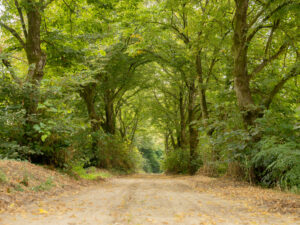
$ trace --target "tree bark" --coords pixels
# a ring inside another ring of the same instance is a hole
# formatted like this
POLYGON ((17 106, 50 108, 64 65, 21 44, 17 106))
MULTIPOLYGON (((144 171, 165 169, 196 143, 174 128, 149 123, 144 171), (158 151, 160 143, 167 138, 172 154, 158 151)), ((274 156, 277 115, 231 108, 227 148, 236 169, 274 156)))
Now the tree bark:
POLYGON ((197 167, 194 161, 198 157, 197 153, 198 139, 198 133, 196 121, 195 108, 196 89, 194 80, 192 81, 189 86, 189 95, 188 112, 189 132, 189 148, 190 152, 189 169, 189 173, 192 175, 196 173, 197 171, 197 167))
POLYGON ((29 66, 24 87, 24 107, 26 111, 25 118, 25 128, 24 141, 26 145, 31 142, 35 139, 33 133, 33 125, 38 122, 37 118, 37 114, 38 104, 40 100, 40 83, 44 76, 44 70, 46 63, 46 54, 42 51, 41 46, 41 39, 40 35, 41 31, 41 14, 42 10, 40 5, 34 1, 28 0, 27 1, 28 6, 25 8, 27 19, 27 32, 25 26, 23 28, 24 34, 26 31, 24 48, 29 66))
POLYGON ((97 115, 95 107, 96 86, 96 85, 97 84, 93 83, 86 86, 84 86, 80 92, 80 96, 83 98, 87 108, 89 118, 93 132, 97 132, 100 129, 101 125, 101 120, 99 116, 97 115))
POLYGON ((234 86, 236 94, 239 107, 242 114, 245 125, 249 126, 253 125, 257 114, 250 88, 250 76, 248 75, 247 62, 247 52, 248 48, 247 43, 247 35, 248 31, 247 18, 248 4, 248 0, 236 0, 236 10, 234 20, 234 29, 233 44, 234 68, 234 86))
POLYGON ((169 152, 169 133, 165 133, 165 152, 167 156, 169 152))
POLYGON ((206 96, 206 88, 203 79, 203 73, 201 57, 201 52, 199 51, 196 57, 196 67, 198 78, 200 89, 200 104, 202 113, 202 117, 203 123, 205 127, 207 126, 207 122, 209 114, 208 113, 207 103, 206 96))
MULTIPOLYGON (((96 111, 95 103, 96 89, 96 83, 92 83, 82 87, 80 91, 80 95, 83 99, 86 105, 91 126, 92 130, 94 134, 100 130, 101 126, 101 120, 96 111)), ((91 142, 92 147, 91 148, 93 156, 91 159, 93 166, 97 157, 96 153, 98 148, 99 148, 100 140, 96 135, 92 135, 92 144, 91 142)))
POLYGON ((30 85, 29 86, 30 91, 29 96, 25 102, 25 106, 26 112, 29 117, 32 115, 36 114, 39 100, 39 91, 40 83, 44 75, 44 69, 46 62, 46 54, 42 51, 41 46, 40 32, 41 26, 41 21, 40 8, 36 6, 36 4, 29 0, 28 0, 28 4, 31 4, 26 11, 28 23, 28 32, 26 41, 25 46, 25 50, 27 58, 29 65, 28 74, 26 80, 30 85))
POLYGON ((180 91, 179 101, 180 113, 180 141, 178 143, 179 147, 182 148, 187 145, 186 136, 186 120, 184 107, 184 100, 182 91, 180 91))
POLYGON ((114 109, 114 100, 113 93, 109 90, 107 90, 104 95, 105 109, 106 118, 105 122, 104 127, 103 127, 106 132, 111 134, 114 135, 115 133, 115 127, 116 121, 114 109))

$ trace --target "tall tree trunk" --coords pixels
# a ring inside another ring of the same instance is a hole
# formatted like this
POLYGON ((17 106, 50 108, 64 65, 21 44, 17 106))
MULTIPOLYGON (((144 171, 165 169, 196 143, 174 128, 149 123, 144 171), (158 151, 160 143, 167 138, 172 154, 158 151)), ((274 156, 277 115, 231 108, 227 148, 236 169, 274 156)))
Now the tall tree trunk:
POLYGON ((203 73, 201 57, 201 51, 199 51, 196 57, 196 67, 198 78, 200 89, 200 102, 202 114, 202 118, 204 126, 207 126, 208 114, 209 116, 208 112, 206 96, 206 88, 203 79, 203 73))
MULTIPOLYGON (((100 118, 96 112, 95 103, 96 89, 96 85, 95 83, 84 86, 80 91, 80 95, 83 99, 86 105, 90 122, 92 130, 94 133, 100 130, 101 124, 101 120, 100 118)), ((92 135, 92 153, 94 154, 92 160, 91 158, 92 163, 96 158, 96 152, 98 148, 100 142, 99 138, 95 135, 92 135)))
POLYGON ((189 88, 189 93, 188 112, 189 132, 189 147, 190 152, 189 169, 189 173, 194 175, 197 171, 197 167, 194 161, 198 157, 197 153, 198 139, 198 133, 196 121, 195 109, 195 105, 196 91, 195 83, 194 81, 190 83, 189 88))
POLYGON ((179 101, 180 113, 180 142, 178 142, 178 144, 180 148, 184 148, 185 147, 187 143, 186 136, 186 122, 184 106, 184 100, 182 91, 180 91, 179 101))
POLYGON ((165 135, 165 142, 164 140, 165 144, 165 152, 167 156, 169 152, 169 136, 170 136, 168 132, 166 132, 165 135))
POLYGON ((239 107, 242 114, 245 125, 249 126, 253 125, 256 118, 257 112, 251 93, 250 86, 250 76, 248 75, 247 60, 247 49, 248 51, 247 39, 248 27, 247 22, 248 0, 236 0, 236 8, 234 20, 234 29, 233 44, 234 68, 234 86, 236 94, 239 107))
POLYGON ((113 136, 115 133, 115 125, 116 121, 114 107, 114 99, 112 95, 113 95, 111 91, 109 90, 107 91, 106 92, 104 98, 105 103, 105 107, 106 119, 104 127, 104 130, 108 133, 112 134, 113 136))
POLYGON ((178 144, 176 144, 174 136, 170 130, 169 136, 170 135, 171 139, 171 143, 174 150, 175 149, 178 147, 178 144))
POLYGON ((89 118, 93 132, 97 132, 100 129, 101 125, 101 121, 99 116, 97 115, 95 107, 95 102, 96 88, 96 84, 94 83, 83 87, 81 91, 80 92, 80 96, 83 98, 87 108, 89 118))
POLYGON ((28 73, 27 72, 26 82, 24 86, 25 90, 24 97, 24 107, 26 111, 25 124, 25 131, 24 140, 27 144, 31 142, 34 138, 32 134, 34 124, 37 123, 36 117, 38 105, 40 98, 40 83, 43 78, 44 74, 44 70, 46 62, 46 56, 41 47, 40 28, 41 30, 41 8, 37 6, 34 2, 27 0, 31 4, 26 10, 28 25, 28 31, 26 34, 26 41, 24 47, 26 54, 29 66, 28 73))

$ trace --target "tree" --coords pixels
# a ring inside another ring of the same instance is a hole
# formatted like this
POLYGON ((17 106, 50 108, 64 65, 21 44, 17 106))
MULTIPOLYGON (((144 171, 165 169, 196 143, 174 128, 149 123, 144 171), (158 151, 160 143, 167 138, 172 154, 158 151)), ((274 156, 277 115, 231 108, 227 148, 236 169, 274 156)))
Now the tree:
POLYGON ((263 116, 262 107, 269 108, 270 105, 274 97, 288 80, 300 74, 298 65, 299 53, 296 49, 296 62, 289 72, 286 71, 287 75, 280 80, 274 87, 265 100, 257 104, 254 102, 253 95, 250 85, 255 76, 277 59, 286 51, 295 51, 290 48, 293 46, 292 40, 289 35, 282 26, 286 26, 295 22, 290 17, 293 13, 292 7, 295 3, 292 1, 286 1, 273 3, 272 1, 268 1, 265 3, 254 3, 249 6, 249 0, 236 0, 236 9, 234 19, 234 32, 232 50, 233 48, 234 64, 234 70, 235 90, 239 106, 246 126, 252 126, 257 118, 263 116), (262 47, 264 50, 260 63, 254 65, 251 72, 249 72, 249 50, 254 43, 255 39, 259 32, 267 34, 262 47), (254 13, 249 17, 249 9, 253 10, 254 13), (280 42, 282 45, 275 44, 275 41, 280 42), (263 31, 265 29, 269 29, 269 32, 263 31), (289 21, 286 20, 286 16, 289 17, 289 21), (276 31, 281 34, 276 35, 276 31), (280 13, 285 13, 285 16, 280 13))
POLYGON ((187 122, 184 115, 183 92, 179 93, 178 98, 181 105, 179 110, 181 113, 181 135, 183 145, 187 144, 190 152, 190 173, 195 173, 197 169, 192 167, 192 161, 197 158, 197 151, 199 134, 198 127, 201 122, 203 126, 208 127, 209 113, 206 94, 209 84, 211 78, 219 56, 220 47, 227 33, 222 26, 222 22, 215 19, 215 17, 209 19, 210 15, 215 14, 223 16, 221 9, 226 9, 225 5, 221 4, 217 6, 212 3, 193 2, 189 1, 168 1, 166 2, 153 2, 152 6, 141 12, 144 15, 141 20, 144 27, 140 33, 146 32, 145 39, 140 46, 143 51, 150 52, 160 64, 164 64, 174 68, 175 72, 180 74, 184 87, 187 91, 188 99, 187 104, 185 105, 187 113, 187 122), (188 133, 186 136, 184 132, 186 125, 188 128, 188 133), (211 30, 217 32, 217 36, 211 30), (151 14, 157 15, 154 18, 151 14))
MULTIPOLYGON (((0 22, 0 26, 11 34, 18 42, 19 47, 25 51, 28 64, 28 71, 24 82, 15 76, 13 71, 11 72, 14 79, 27 90, 27 92, 24 101, 24 106, 26 110, 26 122, 28 126, 34 122, 32 117, 37 113, 37 108, 39 100, 39 87, 44 75, 44 70, 46 63, 46 56, 41 47, 42 40, 41 39, 41 30, 42 16, 44 11, 52 1, 42 1, 38 2, 31 0, 23 1, 21 5, 18 0, 13 0, 15 1, 3 2, 4 7, 7 9, 0 22), (18 20, 11 23, 11 18, 15 15, 18 20), (22 33, 16 32, 21 26, 22 33), (26 17, 24 19, 24 12, 26 17), (12 5, 12 4, 14 4, 14 9, 12 5)), ((10 62, 6 60, 4 63, 7 68, 12 69, 10 62)))

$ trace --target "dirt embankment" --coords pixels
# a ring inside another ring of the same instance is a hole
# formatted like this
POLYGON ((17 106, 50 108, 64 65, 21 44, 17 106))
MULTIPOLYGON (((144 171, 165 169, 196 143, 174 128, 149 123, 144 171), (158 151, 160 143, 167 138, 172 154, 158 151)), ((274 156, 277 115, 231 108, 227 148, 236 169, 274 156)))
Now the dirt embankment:
POLYGON ((52 170, 26 162, 21 162, 10 160, 0 160, 0 212, 12 210, 18 206, 39 200, 44 199, 48 196, 54 196, 66 191, 77 190, 94 182, 74 179, 67 175, 64 175, 56 171, 52 170))

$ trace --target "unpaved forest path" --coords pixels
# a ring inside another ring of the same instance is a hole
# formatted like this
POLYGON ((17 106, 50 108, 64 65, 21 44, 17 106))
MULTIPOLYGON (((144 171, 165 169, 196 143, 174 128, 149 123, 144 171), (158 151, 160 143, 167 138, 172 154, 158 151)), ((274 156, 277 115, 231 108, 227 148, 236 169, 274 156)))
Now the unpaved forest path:
POLYGON ((59 196, 29 205, 27 205, 14 212, 0 215, 0 224, 7 225, 45 225, 49 224, 62 225, 92 225, 97 224, 106 225, 123 225, 130 224, 134 225, 143 224, 182 224, 180 225, 216 224, 300 224, 299 218, 290 214, 283 215, 276 213, 268 213, 263 208, 250 206, 239 200, 230 200, 222 197, 218 197, 218 193, 214 194, 198 191, 190 182, 190 178, 186 177, 172 177, 160 175, 140 175, 131 177, 117 178, 113 179, 82 190, 77 193, 69 194, 65 196, 59 196))

